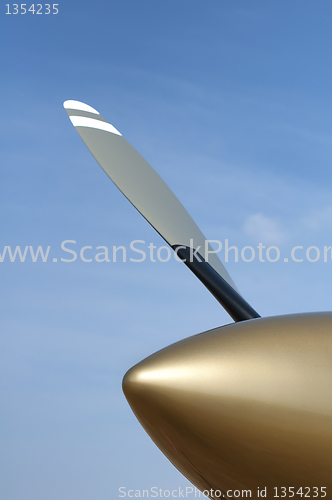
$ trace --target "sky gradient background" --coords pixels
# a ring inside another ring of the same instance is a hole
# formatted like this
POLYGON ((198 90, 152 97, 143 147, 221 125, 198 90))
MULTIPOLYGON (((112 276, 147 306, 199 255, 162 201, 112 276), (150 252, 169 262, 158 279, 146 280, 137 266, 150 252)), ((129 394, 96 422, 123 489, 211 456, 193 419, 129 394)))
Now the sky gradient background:
MULTIPOLYGON (((322 247, 332 245, 332 184, 331 180, 332 132, 331 4, 327 1, 187 0, 132 0, 87 2, 83 0, 59 3, 59 15, 7 15, 2 3, 0 34, 1 46, 1 253, 5 245, 51 246, 50 257, 67 257, 59 250, 62 240, 76 240, 76 252, 85 245, 126 246, 135 238, 160 246, 163 241, 102 172, 72 126, 61 104, 67 99, 81 100, 98 109, 148 161, 177 195, 207 237, 239 246, 278 245, 283 255, 279 262, 229 262, 227 268, 243 295, 262 316, 332 309, 332 262, 283 262, 294 245, 322 247)), ((118 488, 175 488, 189 484, 157 449, 135 419, 121 391, 121 379, 129 367, 155 351, 185 337, 228 323, 230 318, 184 265, 174 262, 61 262, 11 263, 6 257, 1 264, 1 411, 0 492, 4 500, 112 500, 118 497, 118 488)))

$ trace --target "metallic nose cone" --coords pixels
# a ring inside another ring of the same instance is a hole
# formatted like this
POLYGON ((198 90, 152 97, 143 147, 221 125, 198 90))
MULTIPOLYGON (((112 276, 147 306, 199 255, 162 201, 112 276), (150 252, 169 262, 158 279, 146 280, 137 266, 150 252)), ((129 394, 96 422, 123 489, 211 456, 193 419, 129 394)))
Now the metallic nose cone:
POLYGON ((147 358, 128 371, 123 380, 124 393, 137 418, 155 443, 173 464, 198 488, 227 495, 230 490, 250 490, 252 498, 258 498, 257 490, 266 492, 265 498, 276 498, 276 494, 282 496, 281 487, 300 489, 309 488, 311 497, 315 496, 315 488, 319 488, 319 498, 324 496, 320 488, 326 488, 328 499, 332 497, 332 313, 319 313, 257 319, 234 324, 191 337, 168 347, 147 358))

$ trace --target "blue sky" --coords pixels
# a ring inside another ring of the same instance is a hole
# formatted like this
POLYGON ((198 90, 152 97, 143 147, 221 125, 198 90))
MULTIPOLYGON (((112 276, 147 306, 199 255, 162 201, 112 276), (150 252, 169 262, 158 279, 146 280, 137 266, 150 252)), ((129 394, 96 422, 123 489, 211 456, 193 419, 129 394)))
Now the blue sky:
MULTIPOLYGON (((51 256, 61 257, 60 243, 65 240, 76 240, 76 251, 85 245, 126 246, 135 239, 161 246, 163 241, 108 179, 82 143, 61 105, 65 99, 83 100, 101 112, 153 166, 174 191, 208 238, 239 246, 277 245, 283 257, 295 246, 322 248, 331 244, 332 73, 330 61, 332 7, 328 1, 181 1, 122 0, 59 3, 59 15, 7 15, 4 3, 1 15, 1 193, 1 253, 5 245, 51 246, 51 256)), ((176 262, 113 263, 83 262, 13 262, 5 258, 1 265, 1 423, 2 435, 0 488, 6 500, 81 500, 118 498, 118 488, 178 487, 188 484, 155 447, 135 419, 121 391, 121 380, 127 369, 147 355, 182 338, 229 322, 229 317, 188 270, 176 262)), ((229 262, 227 268, 243 295, 263 315, 331 309, 331 262, 284 262, 282 257, 278 262, 229 262)))

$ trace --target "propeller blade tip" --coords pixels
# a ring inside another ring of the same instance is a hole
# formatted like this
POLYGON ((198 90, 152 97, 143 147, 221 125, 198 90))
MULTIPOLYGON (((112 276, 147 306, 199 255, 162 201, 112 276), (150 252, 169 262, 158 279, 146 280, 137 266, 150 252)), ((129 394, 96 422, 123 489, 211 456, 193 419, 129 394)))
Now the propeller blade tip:
POLYGON ((99 112, 92 107, 82 102, 74 100, 66 100, 63 104, 64 107, 67 111, 67 109, 71 109, 88 112, 92 113, 100 115, 99 114, 99 112))

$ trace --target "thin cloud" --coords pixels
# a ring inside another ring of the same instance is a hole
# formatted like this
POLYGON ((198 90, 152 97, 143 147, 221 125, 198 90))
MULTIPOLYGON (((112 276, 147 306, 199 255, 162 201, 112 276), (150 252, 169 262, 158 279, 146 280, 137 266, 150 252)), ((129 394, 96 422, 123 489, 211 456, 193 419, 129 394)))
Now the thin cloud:
POLYGON ((332 224, 332 206, 328 206, 323 209, 314 211, 311 215, 308 216, 303 219, 303 224, 306 228, 310 230, 317 231, 330 227, 332 224))
POLYGON ((247 235, 258 241, 263 242, 280 245, 286 241, 288 235, 286 230, 284 230, 278 220, 272 218, 264 215, 260 213, 255 214, 251 215, 246 219, 244 226, 244 230, 247 235))

